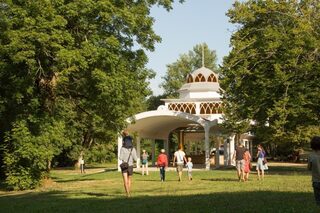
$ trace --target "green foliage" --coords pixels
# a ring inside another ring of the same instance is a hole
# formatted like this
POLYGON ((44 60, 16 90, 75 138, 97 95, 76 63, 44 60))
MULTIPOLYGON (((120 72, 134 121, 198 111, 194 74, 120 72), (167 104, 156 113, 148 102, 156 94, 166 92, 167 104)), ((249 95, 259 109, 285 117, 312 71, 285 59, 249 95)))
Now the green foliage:
POLYGON ((171 64, 167 65, 167 71, 165 76, 163 77, 164 81, 161 85, 164 90, 164 94, 168 97, 178 97, 178 91, 181 87, 186 81, 187 75, 191 72, 202 67, 202 46, 204 50, 204 66, 214 71, 215 72, 219 72, 216 64, 217 58, 215 51, 209 49, 206 43, 202 44, 198 44, 192 48, 194 49, 187 54, 182 54, 179 59, 175 62, 171 64))
POLYGON ((167 96, 163 94, 163 95, 154 96, 150 96, 147 100, 147 110, 157 110, 157 109, 159 106, 164 104, 163 100, 162 102, 161 99, 165 99, 166 97, 167 96))
POLYGON ((237 1, 227 14, 230 18, 231 23, 237 24, 238 28, 231 38, 231 52, 225 59, 221 70, 222 76, 221 85, 224 90, 223 94, 226 108, 226 119, 233 128, 238 129, 236 125, 246 120, 252 120, 256 121, 255 133, 263 141, 267 141, 275 144, 284 143, 294 143, 298 145, 307 140, 314 134, 320 134, 319 129, 314 127, 319 126, 320 112, 320 88, 319 84, 320 74, 320 39, 319 35, 320 31, 320 7, 319 2, 314 0, 302 1, 294 0, 286 1, 266 0, 251 0, 243 2, 237 1))
POLYGON ((5 151, 4 156, 5 169, 7 178, 6 181, 9 186, 21 190, 35 187, 39 184, 39 180, 43 178, 48 170, 52 159, 54 155, 58 155, 62 149, 71 145, 71 141, 65 138, 66 132, 66 128, 63 122, 51 121, 53 122, 43 121, 39 122, 39 124, 28 124, 24 121, 20 121, 15 123, 10 134, 7 135, 4 146, 5 151), (30 132, 32 128, 34 132, 30 132))
POLYGON ((154 77, 154 72, 145 68, 147 58, 144 50, 153 50, 155 42, 160 42, 160 37, 154 33, 152 28, 154 20, 150 15, 150 8, 154 5, 162 6, 169 11, 173 0, 158 0, 136 1, 93 0, 69 1, 54 0, 50 1, 37 0, 15 1, 5 0, 0 3, 0 141, 4 151, 0 155, 5 164, 7 181, 9 185, 15 188, 23 189, 36 186, 49 168, 52 158, 66 149, 73 153, 84 150, 99 149, 99 145, 107 147, 119 131, 124 128, 126 124, 125 119, 140 111, 145 109, 145 97, 151 94, 147 79, 154 77), (6 143, 2 142, 7 133, 6 143))

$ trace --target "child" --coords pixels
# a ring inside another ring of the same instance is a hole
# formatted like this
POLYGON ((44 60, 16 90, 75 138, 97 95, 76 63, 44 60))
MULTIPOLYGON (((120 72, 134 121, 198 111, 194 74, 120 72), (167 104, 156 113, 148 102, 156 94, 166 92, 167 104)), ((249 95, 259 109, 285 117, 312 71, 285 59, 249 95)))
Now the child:
POLYGON ((190 161, 192 160, 191 157, 188 157, 188 161, 186 165, 187 169, 188 176, 189 180, 192 180, 192 173, 193 163, 190 161))
POLYGON ((320 206, 320 136, 316 136, 314 137, 313 137, 310 143, 313 151, 309 156, 308 161, 308 169, 312 171, 312 185, 314 190, 314 194, 316 202, 317 205, 320 206))
POLYGON ((160 169, 160 178, 163 183, 165 180, 165 168, 168 167, 168 159, 164 149, 161 149, 161 152, 158 157, 157 162, 157 167, 161 168, 160 169))

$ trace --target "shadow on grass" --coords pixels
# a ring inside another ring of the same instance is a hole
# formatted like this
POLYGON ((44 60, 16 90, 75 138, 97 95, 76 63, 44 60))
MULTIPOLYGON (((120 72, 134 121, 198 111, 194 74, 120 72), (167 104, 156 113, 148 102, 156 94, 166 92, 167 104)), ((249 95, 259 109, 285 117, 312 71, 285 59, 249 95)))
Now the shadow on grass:
MULTIPOLYGON (((161 182, 160 177, 158 178, 160 179, 137 179, 133 181, 149 182, 161 182)), ((176 180, 165 180, 165 182, 179 182, 176 180)))
POLYGON ((238 182, 240 181, 236 178, 210 178, 208 179, 202 179, 200 180, 207 181, 221 181, 234 182, 238 182))
POLYGON ((55 177, 52 177, 50 178, 56 182, 61 183, 69 182, 80 181, 86 181, 97 180, 96 176, 100 174, 108 173, 109 172, 113 172, 117 170, 115 169, 110 170, 97 172, 96 173, 86 174, 79 174, 72 177, 68 179, 55 177))
POLYGON ((316 207, 312 193, 298 192, 280 192, 266 191, 244 192, 235 192, 231 193, 223 192, 207 194, 184 195, 174 196, 142 196, 136 197, 126 198, 122 195, 112 195, 101 193, 87 193, 75 192, 70 195, 68 192, 56 191, 55 192, 33 193, 21 195, 0 196, 0 204, 2 212, 77 212, 128 212, 132 213, 137 212, 226 212, 319 212, 319 208, 316 207))
MULTIPOLYGON (((293 175, 297 173, 299 173, 301 175, 310 175, 310 171, 308 171, 306 167, 302 167, 284 166, 269 166, 269 169, 265 171, 269 174, 286 175, 293 175)), ((255 170, 255 167, 254 168, 255 170)))

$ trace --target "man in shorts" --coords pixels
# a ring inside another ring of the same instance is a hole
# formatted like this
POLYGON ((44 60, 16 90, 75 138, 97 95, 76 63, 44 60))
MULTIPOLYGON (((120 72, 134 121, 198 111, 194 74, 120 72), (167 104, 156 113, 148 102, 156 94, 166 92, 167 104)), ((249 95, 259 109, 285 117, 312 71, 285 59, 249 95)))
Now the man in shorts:
POLYGON ((179 181, 181 181, 183 168, 184 166, 184 162, 188 163, 187 162, 185 155, 185 152, 184 152, 181 144, 179 144, 179 150, 174 153, 173 166, 175 166, 175 161, 177 161, 177 170, 179 177, 179 181))
POLYGON ((244 142, 242 140, 239 144, 239 146, 237 147, 233 156, 233 161, 234 159, 236 163, 237 173, 239 181, 244 181, 244 173, 245 161, 243 157, 244 153, 245 153, 246 149, 244 146, 244 142))

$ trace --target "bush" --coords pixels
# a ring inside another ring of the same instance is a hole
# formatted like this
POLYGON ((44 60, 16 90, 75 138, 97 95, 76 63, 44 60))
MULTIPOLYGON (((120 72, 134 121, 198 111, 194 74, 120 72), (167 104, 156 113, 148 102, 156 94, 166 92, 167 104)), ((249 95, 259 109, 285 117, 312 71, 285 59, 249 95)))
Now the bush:
POLYGON ((10 189, 19 190, 30 189, 34 188, 40 184, 41 179, 47 176, 53 156, 60 153, 63 147, 67 146, 71 143, 64 136, 65 127, 63 123, 54 121, 52 122, 42 123, 42 125, 37 128, 37 134, 30 132, 31 127, 24 121, 20 121, 15 123, 11 131, 7 134, 4 147, 4 164, 6 179, 6 183, 10 189))

